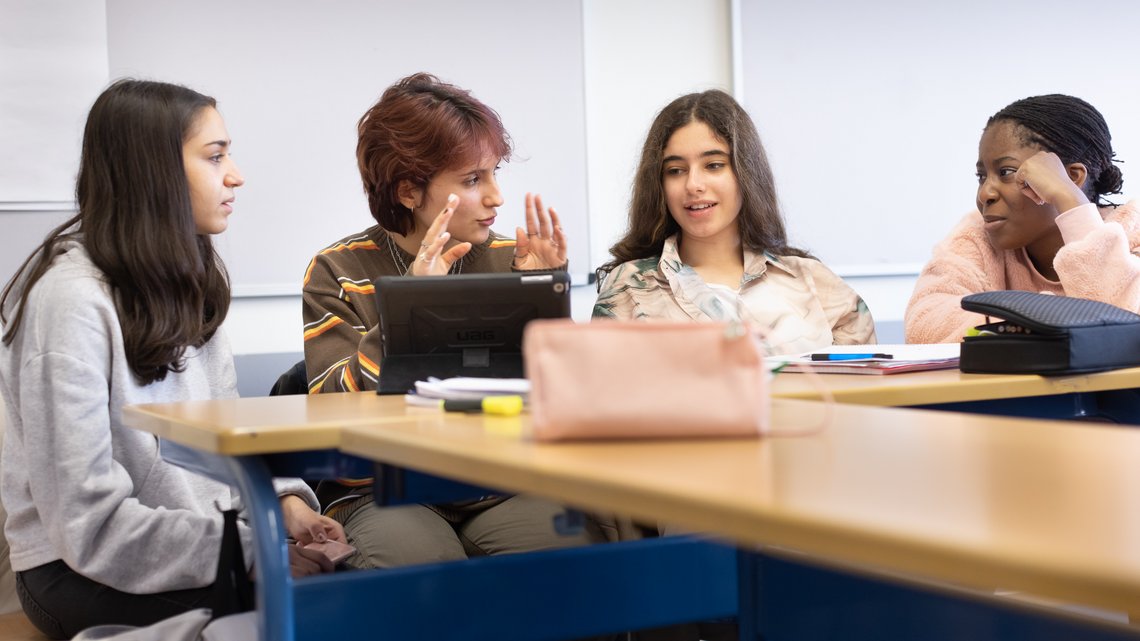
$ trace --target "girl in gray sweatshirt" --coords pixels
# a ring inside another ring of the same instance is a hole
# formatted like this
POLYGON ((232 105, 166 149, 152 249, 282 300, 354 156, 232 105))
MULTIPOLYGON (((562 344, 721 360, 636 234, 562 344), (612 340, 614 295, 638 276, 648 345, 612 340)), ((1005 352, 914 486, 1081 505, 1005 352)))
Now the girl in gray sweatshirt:
MULTIPOLYGON (((3 333, 0 348, 0 389, 9 415, 0 467, 7 534, 21 602, 31 621, 51 638, 69 638, 85 627, 104 624, 144 625, 210 603, 222 536, 222 511, 236 504, 230 487, 163 461, 157 437, 125 427, 120 419, 124 404, 236 397, 232 355, 221 328, 230 300, 229 281, 209 237, 224 230, 242 177, 229 154, 230 139, 212 99, 180 86, 124 79, 113 84, 96 100, 86 123, 77 189, 78 214, 52 232, 7 285, 0 300, 3 333)), ((302 541, 345 538, 338 523, 317 514, 313 493, 298 479, 277 482, 288 533, 302 541)), ((330 570, 328 562, 313 552, 292 550, 292 567, 298 575, 330 570)), ((243 546, 249 546, 249 530, 238 526, 243 546)))

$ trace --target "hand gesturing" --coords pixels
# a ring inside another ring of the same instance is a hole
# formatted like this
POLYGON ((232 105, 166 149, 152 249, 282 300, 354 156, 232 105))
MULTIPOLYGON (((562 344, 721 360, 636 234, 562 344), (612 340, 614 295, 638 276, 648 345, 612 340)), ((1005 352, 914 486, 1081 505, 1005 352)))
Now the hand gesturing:
POLYGON ((454 194, 450 194, 444 209, 435 219, 427 231, 420 246, 420 251, 408 272, 411 275, 446 275, 455 263, 471 250, 472 246, 469 242, 459 243, 444 252, 444 248, 452 236, 446 230, 460 199, 454 194))
POLYGON ((567 255, 566 238, 560 225, 559 217, 553 208, 544 210, 540 195, 526 193, 526 229, 516 228, 516 250, 513 268, 521 270, 556 269, 566 265, 567 255))

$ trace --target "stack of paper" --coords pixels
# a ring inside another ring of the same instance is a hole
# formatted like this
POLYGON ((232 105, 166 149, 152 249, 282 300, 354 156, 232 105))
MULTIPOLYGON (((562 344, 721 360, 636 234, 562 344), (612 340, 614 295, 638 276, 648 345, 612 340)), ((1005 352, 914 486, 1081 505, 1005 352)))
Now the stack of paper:
POLYGON ((768 357, 767 362, 782 372, 802 372, 809 369, 817 373, 862 374, 878 375, 938 369, 957 369, 961 343, 941 344, 927 344, 901 345, 887 344, 865 345, 835 345, 800 354, 768 357))
POLYGON ((525 400, 530 390, 530 381, 526 379, 512 378, 487 378, 459 377, 440 379, 432 377, 425 381, 416 381, 415 386, 415 393, 406 395, 405 399, 410 404, 438 407, 441 400, 479 400, 489 396, 520 396, 525 400))

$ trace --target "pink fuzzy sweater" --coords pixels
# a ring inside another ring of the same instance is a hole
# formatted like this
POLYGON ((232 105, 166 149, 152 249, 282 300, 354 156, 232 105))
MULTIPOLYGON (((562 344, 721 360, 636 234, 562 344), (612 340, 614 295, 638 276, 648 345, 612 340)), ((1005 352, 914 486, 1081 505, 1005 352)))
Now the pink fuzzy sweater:
POLYGON ((1114 209, 1099 210, 1092 204, 1077 207, 1058 216, 1056 221, 1065 242, 1052 263, 1061 280, 1049 281, 1034 268, 1025 250, 996 250, 989 242, 981 216, 976 210, 965 217, 946 238, 934 248, 932 258, 920 274, 905 314, 906 339, 908 343, 958 342, 969 328, 985 322, 984 316, 960 309, 960 301, 963 295, 992 290, 1021 290, 1052 293, 1101 301, 1140 313, 1140 201, 1132 201, 1114 209))

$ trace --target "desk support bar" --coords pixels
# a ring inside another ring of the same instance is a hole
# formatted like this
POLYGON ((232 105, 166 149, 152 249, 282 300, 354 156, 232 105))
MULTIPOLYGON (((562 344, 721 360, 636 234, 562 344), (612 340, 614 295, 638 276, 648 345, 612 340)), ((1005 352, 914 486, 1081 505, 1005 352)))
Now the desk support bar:
POLYGON ((920 409, 930 409, 1013 417, 1052 419, 1072 419, 1107 422, 1129 425, 1140 425, 1140 390, 1126 389, 1017 398, 1009 398, 914 406, 920 409))
POLYGON ((679 536, 573 548, 485 557, 461 561, 310 577, 296 581, 297 641, 318 641, 330 638, 329 622, 336 622, 338 641, 404 640, 521 641, 550 641, 579 638, 694 621, 735 617, 739 607, 736 591, 736 552, 731 546, 701 537, 679 536))
POLYGON ((825 641, 838 638, 854 641, 935 641, 1032 639, 1036 641, 1123 641, 1140 639, 1140 628, 1128 624, 1078 613, 1074 608, 1044 606, 937 583, 909 583, 897 578, 873 576, 821 565, 812 557, 770 549, 740 552, 741 598, 750 598, 758 607, 741 609, 741 638, 750 641, 825 641), (744 595, 745 583, 751 584, 752 594, 744 595))
POLYGON ((259 638, 265 641, 295 641, 293 580, 289 569, 288 554, 280 502, 275 493, 269 468, 260 456, 227 457, 250 521, 254 542, 253 548, 259 638))

